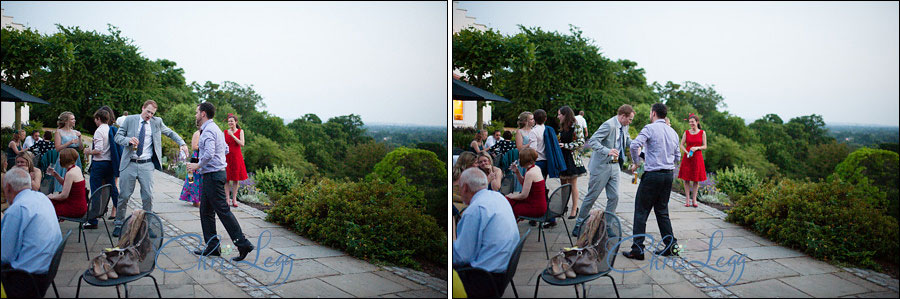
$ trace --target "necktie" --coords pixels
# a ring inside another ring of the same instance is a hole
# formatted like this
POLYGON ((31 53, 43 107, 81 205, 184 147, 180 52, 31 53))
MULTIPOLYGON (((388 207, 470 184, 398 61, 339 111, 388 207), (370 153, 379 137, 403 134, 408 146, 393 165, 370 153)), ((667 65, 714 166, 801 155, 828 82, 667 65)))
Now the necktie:
POLYGON ((145 133, 145 129, 146 121, 142 121, 141 123, 142 123, 139 133, 138 137, 139 141, 138 148, 136 155, 137 155, 139 159, 142 154, 144 146, 145 133))
POLYGON ((624 148, 624 141, 625 137, 624 136, 623 127, 619 127, 619 138, 620 142, 618 143, 620 159, 619 157, 619 164, 622 165, 624 164, 625 153, 624 148))

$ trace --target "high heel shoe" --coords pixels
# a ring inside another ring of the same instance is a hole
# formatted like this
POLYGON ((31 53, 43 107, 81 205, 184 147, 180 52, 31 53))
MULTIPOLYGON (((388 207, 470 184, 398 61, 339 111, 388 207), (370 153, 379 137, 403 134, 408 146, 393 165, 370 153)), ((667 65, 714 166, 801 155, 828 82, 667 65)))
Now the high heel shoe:
POLYGON ((554 276, 556 279, 563 280, 567 278, 566 270, 563 269, 564 265, 568 266, 564 256, 560 254, 555 256, 550 259, 549 264, 550 275, 554 276))
POLYGON ((574 216, 568 216, 567 220, 568 219, 573 219, 577 218, 578 213, 579 215, 580 209, 581 208, 577 209, 576 208, 576 212, 574 216))

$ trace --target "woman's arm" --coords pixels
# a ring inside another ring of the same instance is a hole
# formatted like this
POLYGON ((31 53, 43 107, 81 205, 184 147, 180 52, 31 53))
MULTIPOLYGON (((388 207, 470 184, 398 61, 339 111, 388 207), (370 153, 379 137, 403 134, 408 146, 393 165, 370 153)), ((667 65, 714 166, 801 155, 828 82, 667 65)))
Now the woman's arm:
POLYGON ((679 146, 682 152, 682 153, 686 153, 689 151, 685 148, 687 132, 686 132, 684 133, 683 134, 679 146))
POLYGON ((516 138, 516 148, 520 151, 522 151, 524 149, 524 145, 522 141, 522 137, 521 130, 517 130, 516 133, 515 140, 516 138))
MULTIPOLYGON (((63 190, 59 193, 55 193, 48 196, 51 200, 55 200, 59 201, 67 199, 71 190, 73 184, 75 173, 68 171, 66 175, 65 180, 63 184, 63 190)), ((76 168, 71 168, 74 169, 76 168)))
POLYGON ((196 131, 192 136, 191 142, 192 150, 198 150, 199 148, 199 139, 200 135, 199 131, 196 131))
POLYGON ((474 140, 470 142, 470 147, 472 147, 476 152, 476 154, 480 154, 481 150, 482 149, 478 146, 478 142, 475 140, 474 140))
POLYGON ((243 147, 245 144, 245 137, 244 132, 242 129, 240 132, 240 138, 235 140, 238 144, 239 146, 243 147))
POLYGON ((74 139, 64 144, 62 143, 61 138, 60 132, 58 129, 54 134, 54 142, 55 148, 58 152, 70 145, 74 140, 74 139))
POLYGON ((38 169, 36 167, 32 173, 32 190, 35 191, 40 191, 40 188, 42 177, 41 171, 38 169))
POLYGON ((64 183, 64 179, 61 177, 59 175, 52 166, 49 166, 47 170, 47 173, 55 178, 59 184, 63 184, 64 183))
POLYGON ((501 185, 501 180, 502 174, 501 170, 497 167, 492 167, 492 175, 494 176, 493 180, 489 181, 493 191, 497 191, 500 189, 501 185))
POLYGON ((11 140, 8 145, 13 151, 17 156, 19 152, 18 147, 16 140, 11 140))
POLYGON ((703 144, 702 148, 697 148, 701 150, 706 150, 707 148, 707 136, 705 131, 703 131, 703 144))

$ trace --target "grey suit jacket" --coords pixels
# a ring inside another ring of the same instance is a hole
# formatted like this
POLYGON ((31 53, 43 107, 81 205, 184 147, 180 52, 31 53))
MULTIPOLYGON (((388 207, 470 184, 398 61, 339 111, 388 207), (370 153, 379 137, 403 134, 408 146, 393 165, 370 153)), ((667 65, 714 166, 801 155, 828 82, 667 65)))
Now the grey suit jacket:
MULTIPOLYGON (((131 158, 133 154, 132 146, 129 142, 132 137, 138 138, 141 125, 140 114, 128 115, 123 122, 115 137, 115 142, 124 147, 121 158, 120 167, 120 171, 124 171, 131 162, 131 158)), ((152 117, 149 122, 151 126, 152 135, 153 153, 151 159, 156 169, 161 171, 161 166, 160 157, 162 157, 161 146, 162 146, 161 135, 165 135, 173 140, 180 146, 185 144, 182 138, 174 131, 167 127, 159 117, 152 117)))
MULTIPOLYGON (((608 155, 611 150, 616 148, 615 142, 617 138, 618 130, 616 129, 618 121, 616 115, 603 123, 595 133, 588 139, 588 144, 591 148, 593 152, 589 166, 590 172, 600 171, 602 166, 606 165, 611 161, 612 157, 608 155)), ((625 149, 630 146, 631 140, 627 133, 629 127, 625 125, 622 129, 625 134, 625 149)), ((619 159, 626 159, 624 152, 619 155, 619 159)))

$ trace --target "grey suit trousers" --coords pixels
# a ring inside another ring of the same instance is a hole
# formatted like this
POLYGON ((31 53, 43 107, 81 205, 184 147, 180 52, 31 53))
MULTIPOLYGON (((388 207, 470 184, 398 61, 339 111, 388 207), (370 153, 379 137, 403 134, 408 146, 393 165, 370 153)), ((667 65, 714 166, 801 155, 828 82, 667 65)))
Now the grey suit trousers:
POLYGON ((588 192, 584 198, 574 226, 573 231, 580 233, 580 228, 590 215, 590 211, 603 189, 606 189, 607 200, 606 211, 614 214, 618 203, 619 171, 619 164, 604 164, 600 166, 598 170, 591 169, 590 175, 588 192))
POLYGON ((155 170, 153 163, 130 163, 125 169, 120 172, 119 188, 120 192, 119 201, 115 223, 116 226, 123 226, 124 218, 128 216, 126 209, 129 200, 134 191, 135 183, 139 182, 141 186, 140 192, 144 210, 148 212, 152 212, 152 205, 153 183, 152 177, 155 170))

